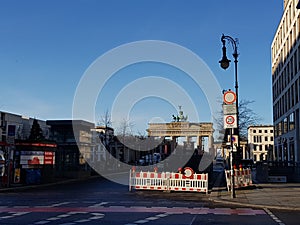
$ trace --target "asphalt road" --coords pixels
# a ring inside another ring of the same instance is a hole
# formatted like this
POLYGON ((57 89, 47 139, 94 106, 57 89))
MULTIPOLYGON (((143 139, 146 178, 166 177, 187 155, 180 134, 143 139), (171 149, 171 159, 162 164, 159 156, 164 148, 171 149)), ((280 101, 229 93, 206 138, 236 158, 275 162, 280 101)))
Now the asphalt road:
MULTIPOLYGON (((214 204, 208 200, 208 196, 203 193, 183 193, 175 192, 171 193, 152 191, 137 191, 129 192, 128 187, 114 183, 102 178, 96 178, 85 181, 41 188, 24 190, 16 192, 0 193, 0 224, 3 225, 13 224, 18 225, 26 224, 33 225, 45 224, 50 225, 68 225, 91 224, 131 225, 146 224, 164 225, 171 224, 179 225, 228 224, 247 225, 268 224, 272 225, 285 224, 299 224, 299 216, 294 212, 281 211, 277 210, 275 211, 251 208, 246 208, 214 204)), ((120 176, 120 180, 128 178, 120 176)))

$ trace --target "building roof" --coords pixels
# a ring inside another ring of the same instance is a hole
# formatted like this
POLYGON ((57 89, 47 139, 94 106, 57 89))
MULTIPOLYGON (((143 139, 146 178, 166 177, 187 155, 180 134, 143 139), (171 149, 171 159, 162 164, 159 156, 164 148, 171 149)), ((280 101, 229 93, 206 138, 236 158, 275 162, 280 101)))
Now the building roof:
POLYGON ((47 125, 54 126, 74 126, 72 125, 79 126, 86 126, 94 128, 95 127, 94 123, 88 122, 89 121, 79 120, 48 120, 46 121, 47 125))
POLYGON ((248 129, 253 128, 273 128, 273 125, 250 125, 248 128, 248 129))

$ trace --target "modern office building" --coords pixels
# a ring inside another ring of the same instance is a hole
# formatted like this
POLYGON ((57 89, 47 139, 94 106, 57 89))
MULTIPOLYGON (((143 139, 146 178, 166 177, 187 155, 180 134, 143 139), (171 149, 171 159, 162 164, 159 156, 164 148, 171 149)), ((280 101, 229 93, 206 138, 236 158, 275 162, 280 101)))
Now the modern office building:
POLYGON ((271 47, 272 69, 273 112, 274 132, 274 160, 279 163, 284 167, 293 167, 295 180, 300 180, 300 95, 300 27, 300 10, 297 8, 299 4, 299 0, 285 0, 283 13, 274 37, 271 47))
POLYGON ((273 161, 273 151, 274 139, 273 126, 271 125, 254 125, 248 127, 248 146, 250 154, 250 157, 255 163, 259 161, 273 161))

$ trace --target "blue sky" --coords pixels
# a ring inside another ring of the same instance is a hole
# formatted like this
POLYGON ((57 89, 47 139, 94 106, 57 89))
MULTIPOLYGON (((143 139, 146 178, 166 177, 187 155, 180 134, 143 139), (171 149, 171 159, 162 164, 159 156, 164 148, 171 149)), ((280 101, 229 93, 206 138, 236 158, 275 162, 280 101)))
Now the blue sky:
MULTIPOLYGON (((174 43, 188 49, 199 56, 208 66, 223 89, 234 89, 234 68, 233 64, 225 71, 220 68, 218 62, 221 58, 221 44, 220 40, 222 33, 239 39, 239 98, 256 101, 249 106, 261 117, 264 124, 272 124, 271 69, 270 47, 274 34, 282 14, 283 0, 256 0, 250 1, 230 0, 208 1, 185 1, 159 0, 143 1, 139 0, 117 1, 80 0, 40 1, 4 1, 0 0, 0 65, 1 83, 0 110, 42 119, 71 119, 73 101, 76 89, 87 69, 97 58, 114 48, 132 42, 146 40, 159 40, 174 43)), ((111 107, 119 92, 131 82, 146 76, 164 77, 179 84, 191 97, 199 111, 199 121, 211 121, 211 116, 205 94, 196 89, 195 85, 181 70, 157 63, 143 63, 124 68, 112 76, 99 95, 95 109, 95 118, 99 117, 111 107)), ((116 114, 117 118, 113 118, 113 123, 129 114, 136 131, 143 133, 148 121, 169 121, 177 109, 165 99, 153 96, 142 99, 128 112, 116 114)), ((231 60, 232 47, 227 44, 228 56, 231 60)), ((178 105, 182 105, 184 110, 184 103, 178 98, 178 105)))

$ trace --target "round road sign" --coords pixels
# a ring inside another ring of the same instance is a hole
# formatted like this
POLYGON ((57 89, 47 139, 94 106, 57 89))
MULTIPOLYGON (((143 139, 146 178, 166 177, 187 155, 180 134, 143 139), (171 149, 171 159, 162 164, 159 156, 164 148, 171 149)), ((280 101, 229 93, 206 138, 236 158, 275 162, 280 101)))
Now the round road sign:
POLYGON ((226 91, 223 96, 223 100, 225 104, 233 104, 236 100, 236 93, 230 90, 228 91, 226 91))
POLYGON ((193 169, 189 167, 185 167, 184 169, 184 173, 183 177, 186 178, 192 178, 194 173, 193 169))
POLYGON ((228 117, 227 115, 225 119, 226 123, 226 124, 230 125, 234 124, 235 120, 234 116, 229 115, 228 117))

